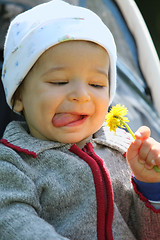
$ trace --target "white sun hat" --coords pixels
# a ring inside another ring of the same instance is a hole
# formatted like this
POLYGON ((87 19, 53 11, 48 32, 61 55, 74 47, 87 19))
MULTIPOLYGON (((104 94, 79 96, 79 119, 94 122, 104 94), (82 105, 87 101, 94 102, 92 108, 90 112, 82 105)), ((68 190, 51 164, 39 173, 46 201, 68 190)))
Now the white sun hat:
POLYGON ((41 4, 25 12, 18 15, 11 23, 8 30, 4 47, 4 60, 2 72, 2 80, 6 96, 7 102, 11 108, 12 102, 11 104, 12 97, 16 90, 32 67, 41 55, 44 52, 51 47, 64 41, 75 40, 85 40, 95 42, 105 48, 109 55, 110 63, 110 104, 112 101, 114 96, 116 85, 116 64, 117 56, 115 43, 112 35, 110 31, 107 27, 97 15, 88 9, 72 5, 69 4, 60 0, 54 0, 47 3, 41 4))

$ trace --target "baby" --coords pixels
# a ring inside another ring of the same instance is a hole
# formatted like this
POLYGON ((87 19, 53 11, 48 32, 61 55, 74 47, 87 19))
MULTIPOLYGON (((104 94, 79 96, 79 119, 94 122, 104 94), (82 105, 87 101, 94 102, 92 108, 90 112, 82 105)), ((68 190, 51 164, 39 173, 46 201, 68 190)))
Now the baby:
POLYGON ((97 240, 112 240, 159 239, 160 210, 157 205, 160 198, 158 191, 160 179, 160 174, 154 171, 154 165, 160 166, 160 144, 151 138, 148 127, 141 127, 136 133, 136 139, 132 142, 130 135, 119 128, 116 135, 112 134, 105 125, 102 127, 110 104, 114 96, 116 85, 116 46, 111 33, 98 16, 89 10, 71 5, 59 0, 54 0, 36 7, 17 16, 11 23, 7 34, 4 51, 4 59, 2 79, 8 104, 14 111, 24 116, 26 122, 11 122, 7 127, 0 145, 0 239, 29 240, 97 240), (131 170, 132 172, 132 186, 130 182, 131 170), (127 158, 128 165, 124 156, 126 151, 127 158))

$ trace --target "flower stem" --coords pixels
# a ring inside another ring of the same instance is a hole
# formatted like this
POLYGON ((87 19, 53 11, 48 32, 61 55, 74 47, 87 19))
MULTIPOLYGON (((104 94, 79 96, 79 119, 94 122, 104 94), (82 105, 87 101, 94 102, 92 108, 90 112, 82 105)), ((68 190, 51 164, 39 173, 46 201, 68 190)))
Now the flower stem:
POLYGON ((135 136, 133 132, 129 126, 128 124, 121 120, 123 124, 127 129, 134 139, 135 139, 135 136))
POLYGON ((154 170, 157 172, 160 172, 160 168, 159 170, 158 166, 154 166, 154 170))

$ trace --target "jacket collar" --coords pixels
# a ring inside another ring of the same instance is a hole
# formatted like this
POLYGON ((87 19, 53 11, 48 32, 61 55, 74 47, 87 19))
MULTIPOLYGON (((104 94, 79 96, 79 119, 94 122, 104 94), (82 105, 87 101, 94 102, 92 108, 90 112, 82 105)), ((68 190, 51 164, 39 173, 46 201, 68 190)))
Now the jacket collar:
POLYGON ((10 123, 9 123, 4 133, 3 138, 1 141, 3 143, 6 145, 7 145, 16 150, 17 150, 17 148, 21 149, 21 152, 26 152, 26 150, 37 155, 42 152, 49 149, 54 149, 62 147, 68 149, 73 144, 67 144, 58 142, 41 140, 42 139, 37 139, 33 137, 29 134, 28 126, 27 126, 26 122, 22 122, 14 121, 10 123))
POLYGON ((123 129, 117 128, 117 130, 115 134, 114 132, 109 130, 109 127, 106 126, 106 124, 104 124, 101 129, 94 134, 94 137, 93 141, 98 144, 100 144, 109 147, 118 151, 122 153, 123 154, 125 154, 130 144, 133 140, 132 136, 127 132, 123 129))
MULTIPOLYGON (((3 139, 0 141, 4 144, 18 151, 29 153, 35 157, 40 153, 46 150, 52 149, 61 148, 68 150, 72 145, 73 144, 67 144, 58 142, 41 140, 33 137, 29 134, 29 131, 26 122, 20 122, 14 121, 10 123, 9 123, 4 133, 3 139)), ((117 150, 123 154, 126 152, 132 140, 133 140, 129 134, 125 131, 121 129, 117 129, 117 130, 116 134, 112 132, 110 132, 109 128, 104 125, 100 130, 95 133, 91 142, 112 148, 117 150)))

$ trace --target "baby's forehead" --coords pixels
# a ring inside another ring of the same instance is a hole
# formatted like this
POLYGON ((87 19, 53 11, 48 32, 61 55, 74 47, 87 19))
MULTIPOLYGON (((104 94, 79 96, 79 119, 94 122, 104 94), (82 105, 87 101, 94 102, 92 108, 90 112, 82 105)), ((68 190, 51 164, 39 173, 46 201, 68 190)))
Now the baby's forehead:
MULTIPOLYGON (((104 48, 98 44, 94 42, 90 41, 82 40, 72 40, 70 41, 65 41, 50 47, 50 48, 43 52, 41 55, 37 60, 35 64, 36 65, 37 65, 41 62, 44 57, 47 59, 48 58, 52 55, 57 54, 59 58, 57 59, 61 58, 62 58, 63 61, 64 56, 64 52, 68 54, 68 57, 73 54, 73 51, 76 51, 77 58, 79 54, 85 53, 88 48, 92 54, 95 50, 99 50, 100 51, 104 53, 102 54, 106 54, 106 55, 109 60, 109 56, 108 53, 105 48, 104 48), (80 49, 81 51, 79 52, 78 50, 80 49)), ((89 54, 88 51, 87 54, 89 54)), ((55 58, 56 61, 57 58, 55 58)))
POLYGON ((68 40, 70 41, 65 41, 52 46, 44 51, 38 59, 38 61, 41 57, 42 56, 46 55, 51 52, 54 54, 54 52, 58 49, 66 49, 67 47, 68 51, 72 52, 73 51, 73 47, 77 47, 75 48, 81 47, 82 50, 87 48, 94 49, 92 50, 99 48, 99 49, 103 49, 106 53, 108 56, 108 54, 107 50, 97 43, 92 41, 84 40, 68 40))

